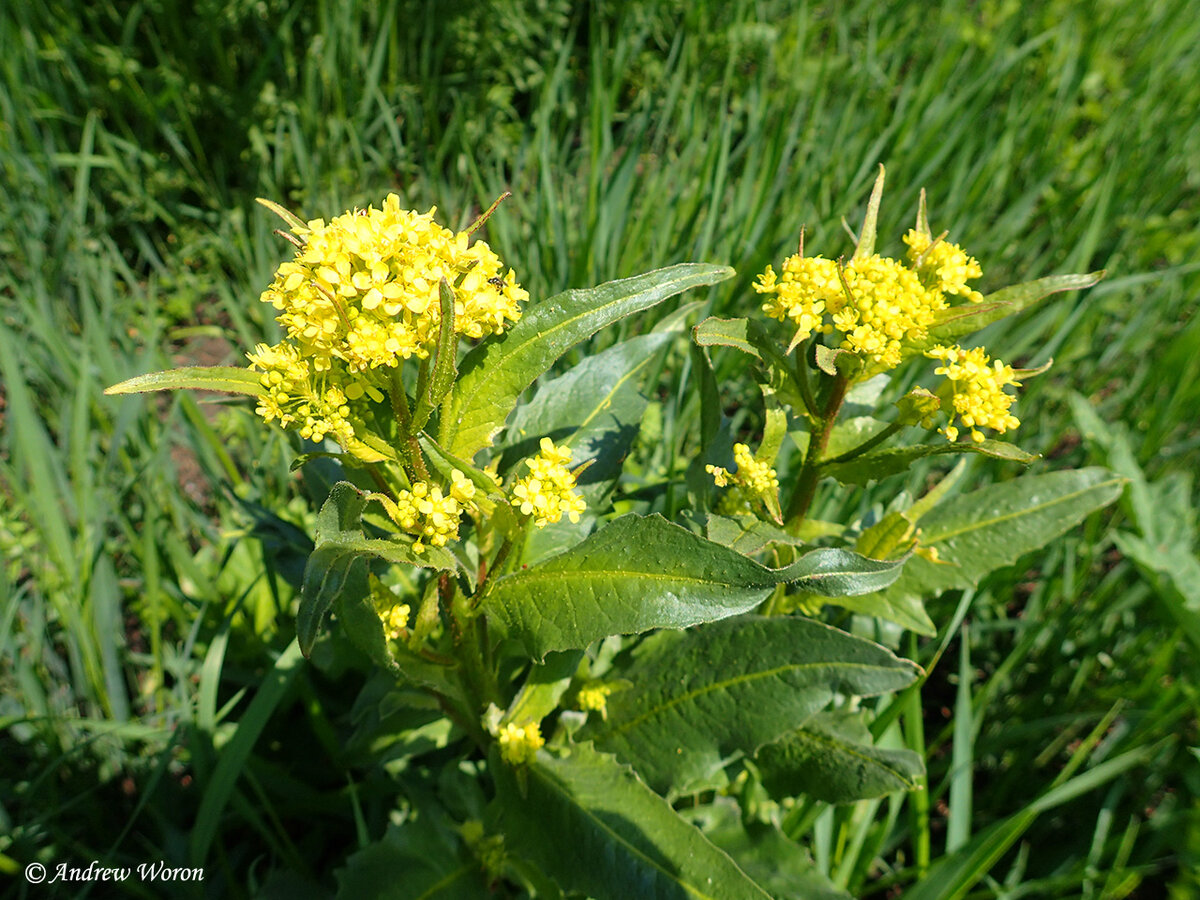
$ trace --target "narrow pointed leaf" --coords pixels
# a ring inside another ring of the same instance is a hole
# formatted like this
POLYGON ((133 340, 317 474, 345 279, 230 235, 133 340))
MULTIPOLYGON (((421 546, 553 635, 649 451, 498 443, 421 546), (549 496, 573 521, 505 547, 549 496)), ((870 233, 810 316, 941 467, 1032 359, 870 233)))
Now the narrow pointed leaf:
POLYGON ((877 221, 885 178, 885 167, 880 163, 878 174, 873 186, 864 220, 858 236, 858 243, 852 261, 864 259, 874 254, 877 231, 877 221))
POLYGON ((262 198, 256 198, 256 202, 272 212, 279 217, 291 228, 307 231, 308 227, 307 223, 281 205, 268 199, 262 198))
POLYGON ((497 787, 496 830, 504 833, 507 847, 532 860, 565 890, 602 898, 641 898, 665 900, 769 900, 769 896, 724 853, 624 766, 586 744, 560 757, 544 751, 523 772, 523 789, 516 773, 493 753, 490 761, 497 787))
POLYGON ((822 467, 822 471, 845 484, 865 484, 909 469, 912 463, 925 457, 941 455, 974 453, 1006 461, 1028 465, 1040 458, 1023 450, 1014 444, 995 440, 985 440, 981 442, 970 441, 954 442, 947 441, 937 444, 923 444, 870 451, 845 462, 833 463, 822 467))
POLYGON ((866 696, 903 688, 915 680, 918 667, 881 646, 809 619, 796 617, 741 617, 693 629, 683 634, 658 636, 620 676, 633 686, 609 696, 606 722, 589 721, 585 735, 633 766, 655 791, 685 793, 708 785, 713 775, 735 756, 748 755, 804 724, 839 694, 866 696))
POLYGON ((565 352, 609 324, 648 308, 689 289, 719 283, 735 274, 729 267, 698 264, 682 264, 584 290, 570 290, 528 308, 522 317, 502 338, 479 345, 463 359, 460 375, 451 393, 447 420, 440 425, 439 439, 449 452, 468 457, 490 444, 515 406, 519 396, 565 352))
POLYGON ((693 339, 700 346, 724 346, 733 348, 761 360, 762 356, 755 346, 756 342, 751 338, 752 330, 758 323, 745 318, 723 319, 711 316, 695 326, 693 330, 693 339))
POLYGON ((929 329, 929 337, 923 344, 924 348, 953 343, 960 338, 975 332, 996 321, 1029 308, 1046 297, 1059 292, 1085 289, 1095 285, 1106 275, 1105 271, 1100 270, 1091 273, 1048 276, 1034 281, 1011 286, 985 296, 981 302, 948 308, 936 314, 934 323, 929 329))
POLYGON ((884 591, 838 601, 838 605, 912 626, 886 612, 888 607, 909 608, 945 590, 975 586, 988 572, 1017 561, 1022 555, 1041 548, 1083 520, 1089 514, 1115 501, 1121 494, 1126 480, 1106 469, 1095 467, 1019 478, 945 500, 920 517, 921 545, 937 550, 941 563, 936 564, 918 556, 911 558, 897 581, 884 591))
POLYGON ((106 388, 104 393, 110 395, 140 393, 162 390, 193 389, 259 396, 264 392, 260 381, 261 375, 246 368, 227 366, 208 367, 184 367, 137 376, 106 388))
POLYGON ((826 548, 811 552, 784 570, 771 570, 729 549, 672 524, 656 514, 645 518, 632 515, 620 518, 563 554, 497 580, 484 605, 539 660, 547 651, 584 648, 594 640, 610 635, 639 633, 655 628, 683 628, 749 611, 782 581, 796 581, 803 589, 820 593, 877 589, 895 580, 903 561, 879 562, 865 559, 848 551, 826 548))
POLYGON ((762 748, 755 758, 766 788, 776 798, 794 797, 801 794, 830 803, 840 804, 881 797, 890 793, 915 790, 925 770, 921 756, 907 749, 887 749, 873 746, 869 731, 858 714, 829 712, 816 715, 799 728, 762 748))

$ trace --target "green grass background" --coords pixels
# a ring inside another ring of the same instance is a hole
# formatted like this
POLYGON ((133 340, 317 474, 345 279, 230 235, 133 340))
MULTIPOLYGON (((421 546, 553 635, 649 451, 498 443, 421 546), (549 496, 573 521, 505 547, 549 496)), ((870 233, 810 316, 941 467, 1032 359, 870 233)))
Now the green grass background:
MULTIPOLYGON (((460 228, 506 188, 514 193, 487 226, 487 237, 535 298, 685 260, 731 263, 740 274, 707 298, 714 314, 753 311, 752 276, 793 250, 802 224, 812 252, 845 253, 841 216, 857 221, 879 162, 888 168, 880 247, 897 255, 924 186, 933 222, 984 264, 983 290, 1052 273, 1109 270, 1102 285, 988 329, 986 343, 1007 360, 1056 365, 1022 392, 1020 444, 1045 456, 1037 472, 1101 462, 1132 478, 1127 498, 1036 557, 991 578, 969 599, 964 625, 949 629, 959 596, 932 605, 946 652, 924 689, 924 732, 907 738, 929 755, 929 791, 790 822, 836 882, 863 896, 1116 897, 1200 896, 1200 764, 1196 758, 1200 585, 1194 514, 1200 402, 1200 15, 1189 0, 935 3, 634 0, 628 3, 233 0, 29 0, 0 8, 0 805, 0 883, 22 897, 27 861, 156 861, 205 866, 208 896, 320 896, 347 855, 379 835, 404 786, 398 773, 348 742, 354 682, 274 663, 292 636, 290 605, 307 506, 288 468, 294 449, 244 411, 204 396, 102 397, 106 384, 183 362, 238 364, 243 350, 277 332, 258 295, 286 250, 254 196, 273 197, 310 218, 377 201, 388 191, 460 228), (923 859, 942 864, 915 888, 923 859)), ((685 451, 685 370, 666 373, 658 411, 668 453, 685 451)), ((827 515, 861 512, 870 499, 824 497, 827 515)), ((718 373, 735 393, 736 360, 718 357, 718 373)), ((1016 473, 976 464, 972 483, 1016 473)), ((928 664, 939 643, 911 647, 928 664)))

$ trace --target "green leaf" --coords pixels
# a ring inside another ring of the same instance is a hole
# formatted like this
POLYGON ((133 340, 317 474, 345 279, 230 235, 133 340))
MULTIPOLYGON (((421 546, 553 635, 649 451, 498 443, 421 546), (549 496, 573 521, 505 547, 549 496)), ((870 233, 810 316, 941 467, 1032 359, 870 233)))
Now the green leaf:
POLYGON ((347 482, 338 482, 318 513, 314 548, 306 564, 297 619, 298 642, 305 656, 309 656, 326 613, 335 602, 340 604, 338 611, 353 639, 377 661, 390 661, 378 616, 366 600, 370 558, 379 558, 393 563, 440 569, 454 569, 455 559, 445 548, 429 547, 420 555, 412 553, 410 546, 396 541, 364 538, 360 517, 366 504, 363 492, 347 482))
POLYGON ((880 797, 893 792, 915 790, 925 770, 920 755, 909 750, 883 749, 872 745, 870 733, 859 714, 840 712, 819 713, 799 728, 762 748, 755 758, 766 788, 777 799, 805 794, 825 802, 839 804, 880 797))
POLYGON ((754 821, 746 821, 736 801, 729 797, 717 797, 713 803, 697 807, 688 806, 680 814, 698 826, 711 841, 731 856, 740 867, 774 897, 791 900, 851 900, 850 895, 835 886, 817 867, 809 852, 783 834, 776 826, 754 821))
POLYGON ((439 441, 449 452, 466 457, 491 444, 523 392, 565 352, 604 327, 624 317, 649 308, 688 289, 719 283, 735 274, 729 267, 700 264, 681 264, 631 278, 607 283, 591 289, 566 291, 527 309, 520 320, 502 338, 480 344, 463 359, 458 379, 449 396, 449 416, 440 424, 439 441))
POLYGON ((562 696, 569 687, 583 657, 583 651, 576 650, 550 654, 545 664, 532 666, 519 692, 513 700, 501 721, 501 725, 509 723, 539 722, 556 708, 562 696))
POLYGON ((565 374, 542 384, 531 401, 519 407, 510 418, 506 434, 506 463, 536 454, 539 440, 545 436, 573 450, 572 464, 595 460, 579 479, 581 484, 609 481, 619 473, 622 461, 634 440, 647 403, 640 386, 655 355, 676 337, 670 333, 654 333, 629 339, 583 361, 565 374))
POLYGON ((587 745, 571 746, 569 755, 557 756, 545 751, 519 773, 500 762, 494 750, 489 761, 497 788, 497 802, 493 807, 496 829, 504 834, 507 846, 533 861, 565 890, 602 898, 654 898, 658 900, 768 900, 769 895, 738 868, 734 862, 625 767, 587 745))
POLYGON ((705 525, 706 535, 710 540, 748 556, 753 555, 772 543, 778 543, 795 546, 805 542, 772 523, 763 521, 753 516, 726 517, 715 514, 710 514, 705 525))
POLYGON ((1051 276, 1007 287, 984 297, 981 302, 947 308, 936 313, 934 323, 929 329, 929 337, 917 348, 923 350, 939 344, 954 344, 960 338, 975 332, 996 321, 1029 308, 1046 297, 1059 292, 1086 289, 1098 283, 1107 273, 1103 270, 1090 273, 1051 276))
POLYGON ((584 734, 631 765, 658 792, 685 793, 708 785, 712 776, 734 757, 753 754, 760 748, 803 724, 839 694, 868 696, 905 687, 916 679, 917 667, 883 647, 815 621, 798 617, 742 617, 700 627, 679 635, 660 635, 639 652, 635 663, 620 675, 633 686, 609 696, 606 722, 590 720, 584 734))
POLYGON ((629 515, 618 519, 565 553, 499 579, 484 605, 538 660, 551 650, 579 649, 607 635, 639 633, 655 628, 683 628, 749 611, 766 597, 778 582, 796 581, 801 589, 823 594, 872 590, 893 582, 903 562, 875 562, 844 550, 825 548, 811 552, 784 570, 772 570, 656 516, 629 515))
MULTIPOLYGON (((838 601, 838 605, 859 612, 880 616, 913 629, 911 610, 921 607, 921 600, 946 590, 973 587, 989 572, 1017 561, 1022 555, 1039 549, 1083 520, 1087 515, 1113 502, 1120 495, 1126 480, 1099 467, 1022 477, 944 501, 920 517, 921 545, 937 549, 941 563, 932 563, 918 556, 911 558, 897 581, 885 591, 838 601)), ((931 624, 917 631, 927 634, 936 633, 931 624)))
POLYGON ((441 818, 424 815, 418 820, 389 826, 383 838, 351 855, 344 866, 336 872, 338 891, 336 897, 369 900, 477 900, 488 895, 483 867, 466 849, 459 838, 441 818))
POLYGON ((424 428, 433 410, 443 399, 452 386, 457 374, 457 337, 454 331, 455 313, 455 300, 453 292, 446 279, 442 278, 439 287, 439 301, 440 311, 438 340, 433 351, 431 370, 428 362, 423 360, 415 391, 416 405, 412 415, 410 433, 416 433, 424 428))
POLYGON ((723 319, 715 317, 710 317, 701 322, 693 328, 693 340, 700 346, 724 346, 733 348, 752 356, 762 362, 763 358, 757 347, 761 342, 761 324, 755 320, 743 318, 723 319))
POLYGON ((885 178, 885 167, 880 163, 877 176, 868 203, 868 207, 859 233, 856 249, 851 261, 865 259, 874 254, 877 230, 877 221, 885 178))
POLYGON ((162 390, 189 389, 215 391, 256 396, 262 395, 263 387, 260 382, 261 375, 247 368, 227 366, 208 367, 184 367, 137 376, 106 388, 104 393, 108 395, 140 393, 162 390))
POLYGON ((831 463, 822 467, 823 473, 831 476, 844 484, 864 484, 898 473, 907 471, 913 462, 926 457, 939 455, 973 453, 1024 465, 1028 465, 1039 458, 1010 443, 993 440, 979 442, 969 441, 914 445, 873 450, 843 462, 831 463))
POLYGON ((307 231, 308 227, 306 222, 278 203, 264 198, 256 198, 256 202, 272 212, 279 217, 291 228, 307 231))

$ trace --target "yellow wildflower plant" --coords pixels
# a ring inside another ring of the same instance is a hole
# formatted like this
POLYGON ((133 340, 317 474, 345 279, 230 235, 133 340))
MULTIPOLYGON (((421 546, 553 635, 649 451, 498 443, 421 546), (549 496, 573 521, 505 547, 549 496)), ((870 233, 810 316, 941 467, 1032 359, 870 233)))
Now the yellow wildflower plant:
POLYGON ((565 514, 572 523, 578 522, 587 505, 576 491, 576 477, 568 467, 572 454, 568 447, 556 447, 550 437, 542 437, 539 454, 526 460, 529 473, 516 481, 511 490, 510 502, 525 515, 533 517, 534 523, 538 528, 560 521, 565 514))
POLYGON ((501 728, 498 737, 501 758, 507 763, 514 766, 527 765, 535 759, 537 752, 545 743, 538 724, 533 722, 520 726, 510 723, 501 728))
POLYGON ((971 439, 976 442, 984 441, 984 435, 977 429, 985 427, 1001 433, 1017 428, 1021 422, 1009 412, 1015 397, 1004 392, 1003 388, 1009 385, 1020 386, 1012 368, 998 360, 991 360, 982 347, 966 350, 958 346, 949 347, 938 345, 925 352, 929 358, 942 360, 943 364, 935 369, 935 373, 947 377, 947 383, 942 392, 944 396, 943 409, 949 402, 950 425, 940 430, 951 442, 958 439, 959 429, 954 423, 956 418, 962 425, 970 430, 971 439))

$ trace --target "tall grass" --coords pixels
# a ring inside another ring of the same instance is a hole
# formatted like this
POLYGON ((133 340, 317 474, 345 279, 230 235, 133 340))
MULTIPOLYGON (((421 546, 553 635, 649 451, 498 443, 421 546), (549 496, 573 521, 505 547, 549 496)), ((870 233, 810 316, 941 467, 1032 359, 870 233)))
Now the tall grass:
MULTIPOLYGON (((1200 29, 1184 0, 1074 4, 675 2, 576 5, 559 0, 459 3, 444 11, 414 0, 336 3, 146 0, 129 4, 34 0, 0 10, 0 378, 0 687, 1 868, 38 858, 160 858, 206 865, 230 894, 268 885, 324 884, 346 853, 378 836, 401 789, 378 761, 353 749, 350 703, 362 683, 351 667, 335 678, 288 667, 289 607, 307 512, 287 468, 290 449, 239 411, 203 398, 103 399, 103 386, 182 358, 228 363, 275 328, 256 297, 285 250, 252 197, 271 196, 312 217, 375 201, 388 190, 461 226, 505 189, 513 192, 486 234, 535 297, 688 259, 731 263, 740 277, 705 301, 716 314, 749 312, 753 274, 793 251, 801 227, 815 252, 840 255, 879 162, 889 171, 880 235, 899 237, 926 187, 933 221, 985 263, 985 287, 1055 272, 1108 268, 1109 280, 1084 296, 1059 300, 984 335, 1009 358, 1056 364, 1020 401, 1021 441, 1057 467, 1100 461, 1144 482, 1149 502, 1128 502, 1035 560, 993 577, 974 597, 944 597, 934 620, 955 625, 914 652, 932 671, 903 731, 929 754, 929 792, 790 822, 838 882, 861 894, 922 881, 918 896, 1121 896, 1170 884, 1186 897, 1200 863, 1196 744, 1194 533, 1162 512, 1167 494, 1195 499, 1196 297, 1200 282, 1200 125, 1182 111, 1200 108, 1200 29), (282 519, 263 511, 281 496, 292 500, 282 519)), ((690 452, 688 368, 684 356, 663 377, 662 444, 641 463, 671 470, 690 452)), ((719 382, 733 382, 737 360, 716 356, 719 382)), ((975 479, 1012 474, 976 466, 975 479)))

